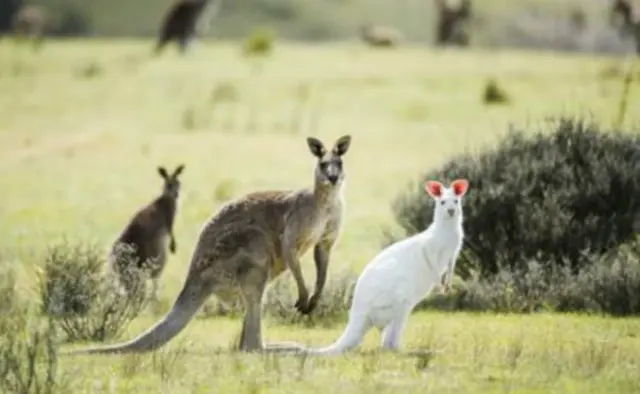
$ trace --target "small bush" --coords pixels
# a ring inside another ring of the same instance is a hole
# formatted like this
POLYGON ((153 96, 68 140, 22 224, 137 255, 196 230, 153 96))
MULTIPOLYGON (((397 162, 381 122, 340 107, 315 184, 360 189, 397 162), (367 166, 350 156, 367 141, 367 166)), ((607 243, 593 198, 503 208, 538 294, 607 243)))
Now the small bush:
POLYGON ((428 172, 420 177, 420 181, 396 199, 394 206, 396 220, 408 235, 421 231, 429 224, 432 214, 432 202, 422 189, 425 179, 436 179, 447 182, 457 177, 466 177, 470 182, 470 190, 465 199, 465 244, 459 265, 466 278, 476 269, 480 278, 498 275, 503 269, 509 272, 526 271, 529 260, 543 262, 545 271, 567 266, 575 275, 586 263, 634 238, 634 224, 640 208, 640 135, 615 130, 606 133, 597 126, 580 120, 560 119, 551 133, 539 132, 529 136, 522 131, 513 131, 494 149, 476 156, 467 154, 455 158, 437 170, 428 172), (585 253, 592 259, 584 259, 585 253))
POLYGON ((216 85, 212 91, 210 99, 211 103, 214 104, 225 102, 232 102, 238 100, 239 94, 238 89, 234 83, 230 81, 222 81, 216 85))
MULTIPOLYGON (((103 276, 102 271, 106 263, 98 248, 85 245, 70 245, 64 243, 51 247, 39 275, 38 280, 43 311, 55 319, 57 323, 65 333, 68 341, 84 340, 101 341, 114 338, 120 335, 128 323, 135 318, 146 304, 146 296, 143 290, 143 280, 134 281, 141 286, 129 296, 123 294, 117 281, 111 276, 103 276)), ((131 270, 125 276, 142 276, 140 270, 131 270)))
POLYGON ((56 18, 55 25, 52 33, 57 36, 67 37, 84 36, 91 33, 93 24, 91 19, 87 12, 80 7, 73 4, 66 4, 56 9, 56 18))
MULTIPOLYGON (((294 325, 300 324, 310 328, 319 325, 328 327, 344 319, 350 307, 357 276, 349 270, 335 275, 331 275, 327 280, 323 293, 315 310, 309 315, 302 315, 294 307, 297 295, 296 286, 292 281, 284 277, 277 278, 268 288, 265 295, 263 305, 263 315, 279 324, 294 325)), ((212 299, 206 303, 200 315, 204 318, 221 316, 240 317, 244 314, 244 306, 239 295, 232 303, 223 303, 216 299, 212 299)))
POLYGON ((263 28, 259 28, 254 30, 250 36, 243 42, 243 53, 248 56, 264 56, 268 55, 272 52, 275 40, 275 34, 271 29, 263 28))
POLYGON ((318 325, 331 326, 345 317, 350 307, 357 278, 356 274, 346 271, 329 277, 316 309, 309 315, 302 315, 294 308, 297 292, 293 282, 284 278, 278 279, 269 289, 266 295, 263 309, 266 316, 281 324, 302 324, 309 327, 318 325))
POLYGON ((27 394, 54 393, 59 389, 64 392, 60 386, 58 375, 58 364, 57 339, 55 327, 50 320, 43 321, 32 313, 32 309, 20 296, 16 290, 16 283, 14 273, 5 266, 0 266, 1 271, 0 280, 0 392, 27 394))
POLYGON ((490 79, 485 85, 483 96, 483 100, 485 104, 503 104, 509 102, 509 98, 505 90, 498 85, 497 81, 490 79))

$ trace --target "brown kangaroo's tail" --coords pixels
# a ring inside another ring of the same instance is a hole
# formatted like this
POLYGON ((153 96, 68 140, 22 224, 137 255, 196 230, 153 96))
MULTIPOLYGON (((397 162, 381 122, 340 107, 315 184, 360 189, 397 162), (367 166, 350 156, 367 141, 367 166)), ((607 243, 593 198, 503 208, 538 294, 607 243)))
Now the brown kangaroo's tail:
POLYGON ((104 346, 76 349, 60 353, 64 355, 87 354, 108 354, 131 353, 141 353, 153 351, 159 348, 168 342, 186 327, 201 306, 208 297, 210 293, 201 291, 192 291, 186 284, 177 298, 171 310, 157 323, 151 328, 136 338, 124 343, 104 346))

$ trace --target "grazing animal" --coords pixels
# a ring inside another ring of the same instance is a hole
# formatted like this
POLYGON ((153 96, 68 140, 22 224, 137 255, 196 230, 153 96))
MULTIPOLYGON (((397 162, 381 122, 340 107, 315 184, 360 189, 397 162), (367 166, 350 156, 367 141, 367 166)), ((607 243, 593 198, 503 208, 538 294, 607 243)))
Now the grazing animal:
POLYGON ((469 43, 469 36, 465 29, 465 24, 471 19, 472 15, 471 0, 460 0, 457 7, 451 5, 449 0, 436 0, 436 4, 438 9, 438 16, 436 32, 436 45, 450 45, 467 46, 469 43))
MULTIPOLYGON (((180 54, 185 54, 197 32, 199 23, 203 14, 208 7, 209 11, 207 17, 210 20, 218 10, 223 0, 218 0, 215 7, 209 7, 210 0, 180 0, 170 7, 165 15, 157 43, 155 49, 155 54, 160 54, 168 43, 172 41, 176 42, 179 48, 180 54)), ((200 24, 202 33, 208 28, 208 20, 206 24, 200 24)))
POLYGON ((321 141, 312 137, 307 138, 308 147, 317 160, 314 172, 314 187, 298 190, 253 192, 226 204, 205 224, 200 233, 183 286, 172 308, 160 322, 138 337, 126 343, 103 347, 75 350, 70 353, 124 353, 153 351, 163 345, 184 329, 203 303, 214 293, 223 302, 229 302, 239 293, 242 297, 245 310, 239 345, 241 351, 282 350, 280 346, 262 344, 261 305, 266 286, 288 268, 297 284, 298 298, 295 307, 301 313, 308 314, 315 309, 325 284, 331 252, 340 234, 344 215, 343 186, 344 182, 343 157, 350 147, 351 137, 346 135, 337 140, 331 150, 327 150, 321 141), (300 267, 300 258, 312 247, 316 270, 315 292, 310 297, 300 267))
POLYGON ((364 42, 373 47, 396 47, 403 39, 401 32, 391 27, 372 24, 365 24, 360 29, 360 37, 364 42))
POLYGON ((127 270, 134 263, 136 268, 148 274, 153 283, 153 296, 157 301, 158 295, 159 279, 166 265, 167 257, 166 253, 167 237, 169 241, 168 246, 170 253, 175 253, 177 246, 173 231, 173 227, 181 184, 178 178, 184 169, 184 165, 179 165, 171 175, 161 166, 157 170, 164 181, 162 194, 149 204, 135 213, 131 220, 113 244, 109 258, 111 269, 116 275, 127 293, 131 294, 135 291, 137 282, 132 276, 132 272, 127 270), (124 254, 125 251, 132 254, 124 254))
POLYGON ((463 242, 463 222, 462 199, 468 188, 468 180, 460 179, 454 181, 449 189, 436 181, 428 181, 425 186, 426 192, 433 198, 435 205, 432 222, 426 230, 391 245, 384 249, 365 267, 356 284, 347 326, 340 338, 333 344, 325 348, 305 350, 307 354, 328 355, 339 354, 357 347, 371 328, 375 327, 383 331, 381 347, 386 350, 398 350, 401 336, 409 315, 415 306, 431 292, 441 279, 446 291, 450 288, 457 258, 461 250, 463 242))
POLYGON ((634 40, 636 48, 636 53, 640 54, 640 12, 638 8, 634 8, 634 4, 628 0, 615 0, 612 4, 610 11, 610 23, 617 28, 618 28, 620 37, 630 37, 634 40))
POLYGON ((25 5, 19 9, 12 19, 12 25, 13 33, 16 38, 31 39, 35 47, 39 46, 42 42, 46 33, 47 23, 48 20, 46 11, 42 7, 35 5, 25 5))

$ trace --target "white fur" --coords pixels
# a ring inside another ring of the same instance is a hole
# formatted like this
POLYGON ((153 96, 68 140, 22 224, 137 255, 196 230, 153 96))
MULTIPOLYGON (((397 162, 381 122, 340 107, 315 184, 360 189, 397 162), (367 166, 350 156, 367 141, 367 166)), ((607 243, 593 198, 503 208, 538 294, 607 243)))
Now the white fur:
POLYGON ((407 320, 414 307, 431 292, 440 281, 443 274, 447 273, 445 289, 451 285, 456 260, 461 249, 463 240, 461 197, 455 195, 453 189, 442 187, 441 197, 433 196, 435 203, 433 221, 426 230, 389 246, 380 252, 366 267, 358 279, 354 292, 354 296, 349 315, 349 322, 340 338, 333 344, 324 348, 306 350, 311 354, 339 354, 357 347, 371 328, 375 327, 383 331, 381 348, 391 350, 398 349, 401 336, 407 320), (450 215, 449 210, 455 213, 450 215))

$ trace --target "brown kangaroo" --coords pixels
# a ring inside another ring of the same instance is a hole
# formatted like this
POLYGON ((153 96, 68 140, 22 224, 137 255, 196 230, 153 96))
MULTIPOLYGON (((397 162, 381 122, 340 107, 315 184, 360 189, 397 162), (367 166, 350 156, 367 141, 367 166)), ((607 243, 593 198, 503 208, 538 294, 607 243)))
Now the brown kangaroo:
POLYGON ((167 238, 169 239, 169 251, 174 254, 177 247, 173 230, 173 225, 177 209, 177 200, 181 186, 178 176, 184 171, 184 165, 179 165, 170 176, 165 167, 158 167, 157 171, 164 180, 163 190, 160 196, 143 208, 136 212, 112 246, 109 258, 110 268, 116 275, 128 294, 134 293, 136 279, 130 276, 134 273, 128 270, 134 263, 136 268, 148 273, 153 283, 153 296, 157 301, 159 279, 166 265, 167 258, 166 254, 167 238), (125 252, 131 253, 125 256, 125 252))
POLYGON ((472 15, 471 0, 460 0, 458 7, 451 6, 449 0, 436 0, 436 4, 438 8, 438 17, 436 35, 436 45, 450 45, 467 46, 469 42, 468 34, 464 28, 464 24, 469 21, 472 15))
POLYGON ((47 23, 48 22, 47 13, 42 7, 35 5, 25 5, 13 16, 12 23, 13 33, 16 38, 30 38, 36 48, 43 42, 46 33, 47 23))
POLYGON ((399 44, 402 39, 402 34, 396 29, 389 27, 372 24, 365 24, 360 29, 360 36, 363 41, 373 47, 393 47, 399 44))
POLYGON ((345 177, 342 158, 350 146, 351 136, 345 135, 337 140, 331 150, 327 151, 321 141, 312 137, 306 139, 311 152, 317 159, 313 187, 294 191, 264 191, 251 193, 235 201, 227 203, 205 224, 200 233, 183 286, 170 312, 152 328, 129 342, 109 346, 75 350, 69 353, 116 353, 152 351, 165 344, 184 329, 207 298, 214 294, 224 302, 239 293, 242 297, 245 309, 239 345, 241 351, 282 351, 280 345, 264 345, 262 341, 261 305, 266 285, 289 268, 298 286, 298 299, 294 306, 300 313, 307 314, 314 310, 324 288, 331 252, 340 234, 344 215, 343 182, 345 177), (300 267, 299 259, 312 245, 316 269, 315 291, 310 298, 300 267))
MULTIPOLYGON (((196 35, 199 21, 203 18, 201 14, 206 13, 206 18, 211 19, 217 12, 222 4, 222 0, 217 0, 215 6, 209 7, 210 0, 179 0, 169 8, 164 17, 155 50, 155 55, 160 54, 168 43, 175 40, 179 48, 181 54, 185 54, 191 42, 196 35)), ((205 27, 203 23, 203 32, 208 26, 208 20, 205 27)))
POLYGON ((636 48, 636 53, 640 54, 640 12, 638 9, 634 9, 634 6, 630 0, 616 0, 611 4, 610 15, 610 23, 614 26, 619 29, 619 35, 622 37, 630 36, 634 39, 636 48))

